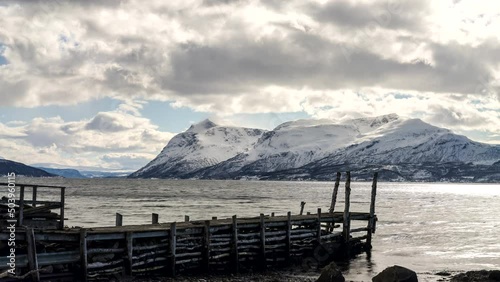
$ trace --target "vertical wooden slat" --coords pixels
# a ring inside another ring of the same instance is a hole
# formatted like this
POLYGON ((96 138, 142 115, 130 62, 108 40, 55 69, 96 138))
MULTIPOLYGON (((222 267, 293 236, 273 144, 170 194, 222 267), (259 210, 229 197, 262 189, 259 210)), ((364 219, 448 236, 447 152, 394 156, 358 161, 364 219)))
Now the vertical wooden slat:
POLYGON ((264 271, 267 267, 266 252, 266 246, 265 237, 266 230, 264 214, 261 213, 260 216, 260 240, 261 264, 262 262, 261 267, 264 271))
POLYGON ((298 214, 303 215, 304 207, 306 203, 306 202, 303 201, 301 202, 301 206, 300 213, 298 214))
POLYGON ((26 186, 22 185, 20 187, 20 192, 19 209, 19 226, 22 226, 24 222, 24 199, 25 187, 26 186))
POLYGON ((239 271, 239 263, 238 244, 238 239, 237 220, 237 216, 233 214, 232 221, 232 249, 233 255, 234 269, 233 267, 234 272, 238 273, 239 271))
POLYGON ((126 235, 126 243, 127 251, 126 270, 126 274, 131 276, 133 273, 133 233, 131 232, 127 232, 126 235))
POLYGON ((204 248, 203 257, 204 265, 204 269, 207 273, 210 269, 210 221, 208 220, 205 221, 204 230, 204 248))
POLYGON ((349 170, 346 174, 347 180, 346 178, 345 191, 345 202, 343 218, 343 229, 344 241, 348 244, 350 240, 350 196, 351 190, 350 186, 351 178, 349 170))
POLYGON ((87 231, 85 228, 81 228, 80 231, 80 260, 81 270, 80 277, 83 282, 85 282, 89 279, 87 278, 88 273, 87 268, 88 264, 87 249, 87 231))
POLYGON ((158 224, 159 222, 159 215, 156 213, 152 213, 152 224, 158 224))
POLYGON ((337 172, 336 178, 333 191, 332 194, 331 204, 330 206, 329 213, 333 213, 335 208, 339 186, 340 185, 341 173, 339 172, 337 172))
POLYGON ((31 276, 32 276, 32 281, 40 281, 40 273, 36 270, 38 270, 38 264, 36 248, 36 244, 34 234, 34 230, 31 228, 26 228, 26 239, 28 246, 27 253, 28 263, 30 270, 30 271, 34 271, 31 276))
MULTIPOLYGON (((338 191, 340 183, 341 176, 341 172, 337 172, 336 178, 333 191, 332 194, 331 204, 330 206, 329 213, 333 214, 334 212, 337 199, 338 191)), ((332 233, 335 225, 335 223, 333 220, 330 224, 329 222, 327 231, 332 233)), ((332 214, 332 219, 333 219, 333 215, 332 214)))
POLYGON ((291 213, 290 210, 287 214, 287 220, 286 239, 286 263, 289 264, 290 264, 291 260, 291 253, 290 255, 291 249, 291 231, 292 227, 291 220, 291 213))
POLYGON ((120 213, 116 213, 116 221, 115 219, 116 224, 114 225, 118 226, 122 226, 123 224, 123 217, 120 213))
POLYGON ((62 229, 64 228, 64 224, 65 210, 65 189, 66 188, 62 187, 60 193, 60 201, 61 205, 60 210, 60 224, 59 228, 62 229))
POLYGON ((373 178, 371 194, 370 211, 370 215, 368 223, 368 227, 366 244, 367 248, 371 249, 372 233, 376 232, 375 231, 375 208, 376 196, 377 184, 378 172, 375 172, 373 178))
POLYGON ((171 276, 174 277, 176 276, 176 226, 176 222, 172 222, 170 226, 169 246, 170 248, 170 265, 169 267, 171 276))
POLYGON ((32 205, 34 207, 36 207, 37 203, 36 205, 37 199, 37 186, 33 186, 32 189, 32 202, 33 200, 32 205))
POLYGON ((321 208, 318 208, 317 211, 317 240, 318 244, 321 244, 321 208))
POLYGON ((184 220, 185 222, 189 222, 190 221, 190 217, 187 215, 185 215, 184 220))

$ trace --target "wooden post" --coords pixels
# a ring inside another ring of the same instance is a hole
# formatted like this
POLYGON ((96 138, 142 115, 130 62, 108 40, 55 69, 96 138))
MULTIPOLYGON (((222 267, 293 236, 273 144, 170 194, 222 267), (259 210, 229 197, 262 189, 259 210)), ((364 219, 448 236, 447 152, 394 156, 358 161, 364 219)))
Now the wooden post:
POLYGON ((190 217, 187 215, 185 215, 184 220, 185 222, 189 222, 190 221, 190 217))
POLYGON ((271 214, 271 217, 274 217, 275 215, 275 213, 273 211, 271 214))
POLYGON ((30 271, 34 271, 31 276, 32 276, 32 281, 40 281, 40 275, 38 271, 38 264, 36 248, 36 244, 34 234, 34 230, 31 228, 26 228, 26 240, 28 245, 27 252, 28 263, 30 270, 30 271))
POLYGON ((120 213, 116 213, 116 226, 122 226, 123 224, 123 217, 120 213))
POLYGON ((60 227, 58 228, 62 229, 64 228, 65 206, 65 189, 66 188, 62 187, 60 193, 60 201, 61 205, 60 210, 60 227))
POLYGON ((262 265, 261 266, 262 270, 265 270, 267 268, 266 251, 265 232, 266 231, 264 214, 261 213, 260 216, 260 239, 261 245, 260 243, 261 261, 262 265))
POLYGON ((304 207, 306 203, 306 202, 303 201, 301 202, 301 206, 300 213, 298 214, 303 215, 304 207))
MULTIPOLYGON (((331 204, 330 206, 329 213, 331 214, 335 213, 334 212, 337 199, 338 191, 340 183, 341 176, 341 172, 337 172, 336 178, 333 191, 332 194, 331 204)), ((331 225, 329 222, 327 230, 329 232, 333 232, 334 227, 336 222, 332 221, 331 225)), ((332 215, 332 219, 333 219, 333 215, 332 215)))
POLYGON ((341 173, 339 172, 337 172, 336 181, 335 179, 334 189, 332 194, 331 205, 329 211, 331 213, 333 213, 335 208, 337 197, 339 187, 340 183, 341 173))
POLYGON ((350 194, 351 190, 350 186, 351 178, 349 170, 346 175, 347 177, 345 185, 345 202, 343 218, 343 230, 344 240, 348 245, 350 238, 350 194))
POLYGON ((307 212, 307 215, 311 215, 311 213, 309 212, 307 212))
POLYGON ((212 217, 212 220, 217 220, 217 217, 212 217))
POLYGON ((159 222, 159 215, 156 213, 152 213, 152 224, 158 224, 159 222))
POLYGON ((22 185, 20 187, 20 192, 19 209, 19 226, 22 226, 24 222, 24 197, 25 187, 26 186, 22 185))
POLYGON ((366 246, 368 249, 372 249, 371 243, 372 239, 372 235, 375 231, 375 208, 376 196, 377 184, 378 172, 375 172, 373 178, 371 195, 370 210, 370 216, 368 224, 368 229, 367 233, 366 246))
POLYGON ((126 235, 127 258, 126 261, 125 265, 126 270, 126 274, 132 276, 133 272, 133 233, 131 232, 127 232, 126 235))
POLYGON ((204 232, 204 247, 203 258, 205 271, 208 272, 210 269, 210 221, 208 220, 205 221, 204 232))
POLYGON ((286 239, 286 255, 285 253, 286 259, 286 263, 289 264, 291 263, 291 253, 290 255, 291 249, 291 231, 292 227, 291 218, 291 213, 290 210, 287 214, 287 220, 286 239))
POLYGON ((170 226, 169 246, 170 248, 170 265, 169 267, 171 276, 175 278, 176 272, 176 222, 172 222, 170 226))
POLYGON ((33 189, 32 192, 32 206, 35 207, 36 207, 37 197, 37 186, 33 186, 32 189, 33 189))
POLYGON ((319 246, 321 243, 321 208, 318 208, 317 211, 317 222, 318 220, 317 227, 317 240, 319 246))
POLYGON ((87 268, 88 264, 87 249, 87 231, 85 228, 81 228, 80 231, 80 257, 81 271, 80 276, 83 282, 86 282, 88 279, 88 273, 87 268))
POLYGON ((233 270, 237 273, 239 272, 239 263, 238 244, 238 240, 237 221, 237 217, 235 214, 232 218, 232 250, 233 254, 234 266, 233 270))

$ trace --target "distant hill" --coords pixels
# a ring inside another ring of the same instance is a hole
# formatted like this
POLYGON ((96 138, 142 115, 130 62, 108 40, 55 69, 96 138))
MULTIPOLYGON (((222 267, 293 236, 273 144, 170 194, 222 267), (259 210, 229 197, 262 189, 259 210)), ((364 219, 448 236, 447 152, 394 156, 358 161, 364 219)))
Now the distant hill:
POLYGON ((334 179, 337 171, 350 171, 360 179, 368 179, 373 171, 380 171, 379 179, 386 181, 500 182, 500 146, 480 143, 454 133, 447 129, 434 126, 417 119, 402 118, 394 114, 382 116, 347 120, 342 121, 305 119, 283 123, 271 131, 219 126, 208 120, 196 124, 186 131, 175 136, 155 159, 147 165, 128 177, 137 178, 243 179, 324 180, 334 179))
POLYGON ((81 174, 78 170, 74 169, 58 169, 54 168, 38 167, 38 168, 43 170, 49 173, 53 174, 67 178, 87 178, 87 177, 81 174))
POLYGON ((32 177, 57 177, 57 175, 50 173, 38 168, 29 166, 22 163, 12 161, 4 159, 0 159, 0 175, 6 175, 13 172, 17 175, 20 175, 32 177))

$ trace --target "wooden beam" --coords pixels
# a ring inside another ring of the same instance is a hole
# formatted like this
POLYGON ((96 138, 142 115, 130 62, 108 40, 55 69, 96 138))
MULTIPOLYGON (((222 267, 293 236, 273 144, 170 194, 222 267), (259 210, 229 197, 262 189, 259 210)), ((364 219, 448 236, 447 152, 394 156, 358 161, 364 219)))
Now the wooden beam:
POLYGON ((317 238, 316 237, 318 245, 322 244, 321 243, 321 208, 318 208, 317 211, 317 228, 316 232, 317 238))
POLYGON ((260 242, 261 262, 261 266, 262 270, 265 270, 267 268, 266 253, 266 232, 265 219, 264 214, 261 213, 260 216, 260 242))
POLYGON ((32 272, 32 281, 40 281, 40 275, 38 269, 38 262, 36 248, 36 243, 34 235, 34 231, 33 228, 26 228, 26 240, 28 245, 27 248, 27 254, 29 269, 30 267, 30 272, 32 272))
POLYGON ((371 243, 372 239, 372 235, 375 231, 375 210, 376 194, 377 186, 378 172, 375 172, 373 178, 371 194, 370 211, 370 217, 368 223, 368 227, 366 245, 367 248, 370 249, 372 248, 371 243))
POLYGON ((287 264, 290 264, 291 262, 291 254, 290 256, 291 250, 291 231, 292 227, 291 218, 291 213, 290 210, 287 214, 287 218, 286 237, 286 260, 287 264))
POLYGON ((210 221, 206 219, 204 227, 203 254, 204 265, 204 269, 207 273, 210 269, 210 221))
POLYGON ((60 191, 60 201, 61 205, 60 210, 60 217, 59 228, 62 229, 64 228, 65 207, 65 187, 62 187, 60 191))
POLYGON ((331 204, 330 207, 329 212, 332 213, 334 212, 337 199, 337 196, 340 183, 341 176, 341 172, 337 172, 336 178, 333 191, 332 194, 331 204))
POLYGON ((156 213, 152 213, 152 224, 158 224, 159 222, 159 215, 156 213))
POLYGON ((81 271, 80 276, 83 282, 87 282, 88 278, 88 273, 87 268, 88 264, 87 249, 87 229, 81 227, 80 232, 80 263, 81 271))
POLYGON ((350 172, 348 171, 346 174, 347 180, 346 178, 345 189, 345 202, 343 218, 343 227, 344 240, 348 245, 350 238, 350 225, 351 221, 350 216, 350 196, 351 190, 350 186, 351 180, 350 172))
POLYGON ((125 266, 126 272, 127 275, 132 276, 133 272, 133 233, 131 232, 126 232, 126 247, 127 253, 125 266))
POLYGON ((300 213, 298 214, 303 215, 304 207, 306 203, 306 202, 303 201, 301 202, 301 206, 300 213))
POLYGON ((120 213, 116 213, 116 221, 115 219, 116 224, 114 225, 119 226, 123 226, 123 217, 120 213))
POLYGON ((233 214, 232 221, 232 241, 231 239, 232 247, 233 259, 234 263, 234 267, 233 269, 235 273, 239 273, 239 263, 238 244, 238 233, 237 220, 237 216, 233 214))
POLYGON ((172 222, 170 226, 169 243, 170 250, 169 251, 169 265, 170 275, 173 277, 177 276, 176 275, 176 235, 176 222, 172 222))
POLYGON ((25 187, 26 186, 22 185, 20 187, 20 192, 19 209, 19 223, 18 221, 19 226, 21 226, 23 225, 24 211, 24 199, 25 187))
POLYGON ((32 206, 35 207, 36 207, 37 203, 37 186, 33 186, 32 191, 32 206))

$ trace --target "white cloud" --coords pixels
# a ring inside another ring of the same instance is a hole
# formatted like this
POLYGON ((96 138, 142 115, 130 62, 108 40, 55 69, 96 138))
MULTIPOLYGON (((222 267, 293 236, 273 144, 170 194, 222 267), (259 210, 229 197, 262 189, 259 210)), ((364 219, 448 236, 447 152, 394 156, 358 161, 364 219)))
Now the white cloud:
POLYGON ((120 169, 133 169, 145 164, 159 152, 173 135, 172 133, 162 132, 146 118, 122 111, 124 108, 133 109, 133 105, 127 104, 125 107, 122 103, 117 111, 101 112, 91 119, 74 122, 66 122, 59 117, 49 118, 36 118, 25 124, 18 127, 0 124, 2 139, 0 143, 0 150, 5 158, 28 163, 53 163, 70 166, 89 166, 120 169))

